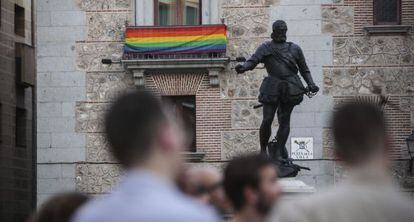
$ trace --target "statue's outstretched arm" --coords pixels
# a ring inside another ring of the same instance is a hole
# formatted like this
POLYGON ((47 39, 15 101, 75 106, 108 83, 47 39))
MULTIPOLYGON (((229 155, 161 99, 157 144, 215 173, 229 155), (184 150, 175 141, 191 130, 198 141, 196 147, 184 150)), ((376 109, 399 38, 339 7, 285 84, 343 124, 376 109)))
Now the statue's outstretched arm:
POLYGON ((243 73, 247 71, 252 70, 260 63, 261 63, 264 56, 266 52, 266 49, 264 45, 261 45, 251 57, 242 65, 237 65, 236 67, 236 71, 239 73, 243 73))

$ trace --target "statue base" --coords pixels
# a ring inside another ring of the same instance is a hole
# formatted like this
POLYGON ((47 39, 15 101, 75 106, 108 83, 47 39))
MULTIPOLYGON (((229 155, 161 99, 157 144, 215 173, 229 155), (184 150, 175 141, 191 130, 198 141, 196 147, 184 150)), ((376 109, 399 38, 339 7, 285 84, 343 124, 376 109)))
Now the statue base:
POLYGON ((283 190, 283 196, 292 197, 292 196, 301 195, 312 194, 316 192, 316 190, 315 188, 304 183, 304 182, 294 178, 281 178, 279 181, 280 184, 283 190))

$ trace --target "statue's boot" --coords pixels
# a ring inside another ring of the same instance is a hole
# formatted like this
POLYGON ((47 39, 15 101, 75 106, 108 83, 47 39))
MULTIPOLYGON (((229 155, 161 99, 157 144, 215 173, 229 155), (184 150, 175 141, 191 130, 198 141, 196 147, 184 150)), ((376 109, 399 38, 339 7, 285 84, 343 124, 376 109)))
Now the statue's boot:
POLYGON ((289 157, 287 149, 285 145, 283 144, 284 145, 279 145, 279 148, 278 149, 280 150, 281 156, 283 159, 289 159, 289 157))
POLYGON ((300 167, 295 164, 282 164, 278 166, 278 177, 281 178, 292 177, 296 177, 299 171, 301 170, 300 167))
POLYGON ((270 157, 274 160, 280 161, 282 159, 289 159, 288 153, 287 149, 284 144, 282 144, 275 138, 269 143, 268 148, 270 157))
POLYGON ((278 147, 276 139, 275 139, 270 142, 269 142, 268 146, 268 150, 270 158, 278 165, 279 160, 281 159, 281 155, 279 149, 278 151, 278 147))
POLYGON ((309 168, 303 167, 293 163, 293 160, 288 156, 288 152, 284 144, 283 145, 279 143, 278 143, 276 139, 273 139, 268 145, 269 155, 274 162, 278 169, 278 177, 282 178, 289 177, 296 177, 298 173, 301 169, 310 170, 309 168))

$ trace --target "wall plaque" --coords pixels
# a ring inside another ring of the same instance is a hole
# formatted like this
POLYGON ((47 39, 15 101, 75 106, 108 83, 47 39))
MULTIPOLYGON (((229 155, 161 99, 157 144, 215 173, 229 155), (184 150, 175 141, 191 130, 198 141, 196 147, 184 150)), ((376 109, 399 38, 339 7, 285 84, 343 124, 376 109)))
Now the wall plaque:
POLYGON ((291 140, 291 158, 294 159, 313 159, 313 138, 311 137, 292 137, 291 140))

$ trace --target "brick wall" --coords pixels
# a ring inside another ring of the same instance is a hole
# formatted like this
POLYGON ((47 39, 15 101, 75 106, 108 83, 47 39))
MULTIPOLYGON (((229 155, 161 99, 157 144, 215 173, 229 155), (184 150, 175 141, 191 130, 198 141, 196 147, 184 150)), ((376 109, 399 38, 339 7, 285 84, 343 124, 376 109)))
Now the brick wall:
MULTIPOLYGON (((364 28, 364 26, 372 26, 374 21, 373 14, 374 0, 343 0, 342 3, 332 4, 323 4, 323 7, 337 7, 346 6, 354 8, 354 19, 353 24, 354 22, 353 34, 356 36, 362 36, 366 35, 364 28)), ((414 10, 413 12, 414 4, 414 0, 401 0, 401 25, 414 25, 414 10)), ((411 33, 414 31, 411 29, 411 33)))
MULTIPOLYGON (((391 149, 389 154, 392 159, 397 160, 406 157, 407 152, 405 139, 410 133, 410 109, 405 106, 407 105, 401 103, 402 100, 406 100, 410 97, 402 96, 390 96, 388 101, 389 101, 387 106, 385 106, 384 113, 388 131, 390 138, 390 149, 391 149)), ((351 96, 334 96, 334 100, 336 105, 340 104, 344 102, 352 100, 369 101, 376 103, 380 101, 379 97, 375 95, 371 95, 359 96, 355 95, 351 96)), ((329 155, 333 154, 331 150, 333 146, 332 136, 326 136, 326 142, 327 146, 324 147, 325 151, 330 153, 329 155)))
POLYGON ((221 135, 222 131, 231 127, 231 105, 229 101, 220 100, 220 89, 217 87, 212 87, 209 83, 208 76, 205 76, 196 96, 196 104, 199 108, 200 112, 197 115, 197 137, 200 147, 204 149, 207 154, 207 160, 221 160, 222 144, 221 135))
MULTIPOLYGON (((409 25, 414 26, 414 0, 402 0, 401 5, 402 12, 402 16, 401 23, 404 25, 409 25)), ((411 32, 412 34, 414 30, 412 29, 411 28, 411 32)))
POLYGON ((365 25, 373 25, 373 2, 375 1, 367 0, 344 0, 344 5, 348 6, 352 6, 354 9, 355 14, 354 17, 354 34, 357 35, 364 35, 366 34, 363 28, 364 28, 365 25))

